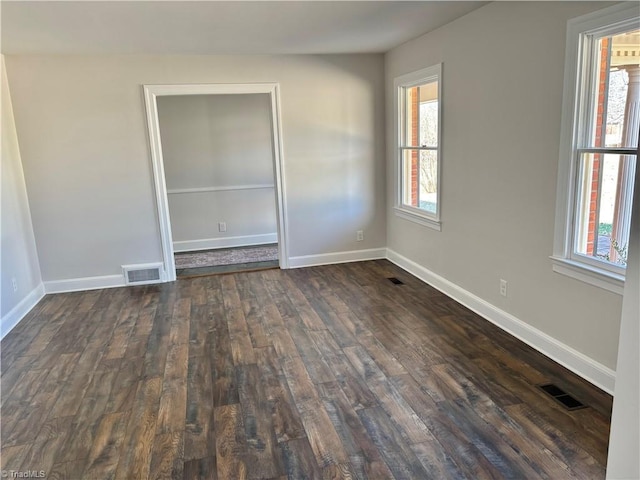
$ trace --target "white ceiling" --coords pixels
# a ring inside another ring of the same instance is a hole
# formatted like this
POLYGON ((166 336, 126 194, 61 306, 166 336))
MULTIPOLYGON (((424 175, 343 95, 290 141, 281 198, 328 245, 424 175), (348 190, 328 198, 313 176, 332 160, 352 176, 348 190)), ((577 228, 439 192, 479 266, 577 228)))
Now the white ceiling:
POLYGON ((293 54, 370 53, 385 52, 409 40, 449 22, 485 4, 477 1, 172 1, 3 1, 1 5, 1 51, 6 54, 293 54))

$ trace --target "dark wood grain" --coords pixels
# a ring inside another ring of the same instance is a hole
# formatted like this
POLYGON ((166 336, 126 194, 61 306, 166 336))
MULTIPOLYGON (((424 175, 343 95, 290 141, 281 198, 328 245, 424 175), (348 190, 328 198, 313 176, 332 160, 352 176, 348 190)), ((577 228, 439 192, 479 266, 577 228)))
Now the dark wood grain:
POLYGON ((247 478, 246 454, 246 444, 242 419, 241 405, 237 404, 220 406, 215 409, 215 422, 214 426, 216 434, 216 456, 218 477, 224 479, 236 479, 241 480, 247 478))
POLYGON ((119 412, 104 415, 97 427, 87 462, 86 469, 84 473, 87 478, 112 478, 116 470, 126 427, 130 412, 119 412))
POLYGON ((269 403, 272 426, 277 442, 284 442, 305 436, 304 428, 297 408, 293 399, 274 347, 268 347, 256 350, 261 386, 269 403))
POLYGON ((314 453, 306 437, 288 441, 282 444, 284 462, 287 478, 292 479, 309 480, 323 478, 315 458, 314 453))
POLYGON ((338 383, 327 383, 318 386, 323 403, 349 457, 352 468, 358 478, 393 478, 392 474, 367 432, 359 417, 338 383))
POLYGON ((173 283, 46 296, 0 343, 2 470, 44 470, 51 479, 402 479, 604 479, 612 398, 386 260, 282 271, 270 270, 183 279, 173 283), (555 382, 589 406, 586 410, 567 411, 535 387, 542 382, 555 382), (405 285, 393 285, 387 277, 399 277, 405 285))
POLYGON ((421 463, 406 441, 392 423, 390 419, 381 407, 366 409, 362 409, 357 412, 374 444, 377 447, 392 473, 393 477, 397 479, 411 479, 418 478, 422 479, 439 478, 425 470, 421 463))
POLYGON ((189 460, 184 463, 183 478, 185 480, 218 480, 216 462, 215 456, 202 458, 189 460))
POLYGON ((158 377, 153 377, 140 382, 135 400, 131 408, 130 421, 127 426, 116 472, 116 477, 123 478, 148 478, 158 415, 159 400, 162 386, 162 379, 158 377))
MULTIPOLYGON (((213 388, 211 374, 211 358, 208 354, 210 347, 212 333, 207 331, 200 331, 200 335, 205 339, 201 346, 196 343, 191 343, 187 377, 187 400, 185 422, 185 462, 194 459, 207 459, 215 450, 215 442, 213 426, 213 388)), ((199 319, 192 319, 192 333, 197 323, 199 319)))
POLYGON ((304 426, 307 437, 317 460, 318 464, 322 467, 332 464, 346 463, 348 459, 347 455, 331 422, 321 402, 311 379, 300 357, 293 356, 282 359, 282 367, 293 398, 300 413, 300 417, 304 426))
POLYGON ((260 375, 257 365, 242 366, 237 367, 239 396, 242 409, 242 414, 247 453, 246 460, 248 479, 271 478, 283 475, 283 470, 280 453, 272 423, 271 411, 265 391, 260 385, 260 375))

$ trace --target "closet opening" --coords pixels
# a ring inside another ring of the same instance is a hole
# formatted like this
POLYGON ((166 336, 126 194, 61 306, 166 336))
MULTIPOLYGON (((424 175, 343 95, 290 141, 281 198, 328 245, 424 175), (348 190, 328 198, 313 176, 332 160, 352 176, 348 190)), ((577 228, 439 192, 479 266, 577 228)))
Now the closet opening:
POLYGON ((179 277, 271 268, 287 268, 286 241, 286 219, 284 211, 278 91, 278 84, 226 85, 157 85, 144 87, 152 151, 160 233, 164 259, 164 281, 174 280, 179 277))

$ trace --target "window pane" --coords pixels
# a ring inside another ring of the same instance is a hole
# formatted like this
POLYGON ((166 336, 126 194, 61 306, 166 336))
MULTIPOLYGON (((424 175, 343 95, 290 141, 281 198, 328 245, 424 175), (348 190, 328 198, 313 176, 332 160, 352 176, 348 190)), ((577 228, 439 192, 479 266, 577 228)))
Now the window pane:
POLYGON ((419 191, 418 186, 418 180, 419 176, 418 171, 418 166, 419 150, 403 150, 403 157, 402 175, 403 179, 403 196, 402 201, 404 205, 410 206, 418 208, 418 195, 419 191))
POLYGON ((438 175, 437 152, 413 149, 408 149, 403 151, 403 204, 409 206, 420 209, 435 215, 437 211, 437 183, 438 175))
POLYGON ((434 81, 413 87, 405 88, 405 131, 403 136, 404 146, 423 146, 436 147, 438 136, 438 82, 434 81))
POLYGON ((403 136, 404 146, 419 146, 418 128, 417 127, 419 120, 418 98, 419 94, 418 87, 413 87, 409 88, 405 88, 405 130, 403 136))
POLYGON ((621 266, 626 266, 627 252, 629 240, 631 213, 636 156, 609 154, 597 154, 583 153, 581 157, 581 172, 578 208, 576 212, 576 232, 575 253, 621 266))
POLYGON ((437 159, 437 151, 426 151, 422 150, 420 153, 420 199, 419 208, 435 214, 437 210, 437 190, 438 186, 437 182, 438 178, 437 159))
POLYGON ((433 147, 437 146, 438 134, 438 103, 437 99, 432 101, 424 102, 420 104, 420 142, 421 146, 426 146, 433 147))
POLYGON ((589 146, 600 147, 636 147, 638 143, 638 134, 640 115, 640 66, 638 65, 637 54, 640 49, 640 31, 635 30, 614 36, 600 38, 596 43, 595 59, 594 66, 595 84, 592 93, 592 109, 589 146))

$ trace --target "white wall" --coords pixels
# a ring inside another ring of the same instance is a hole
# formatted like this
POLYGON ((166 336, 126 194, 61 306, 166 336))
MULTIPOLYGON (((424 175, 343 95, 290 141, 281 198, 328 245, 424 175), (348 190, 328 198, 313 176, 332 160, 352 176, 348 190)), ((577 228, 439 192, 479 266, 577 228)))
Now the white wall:
POLYGON ((636 168, 634 196, 627 271, 626 273, 616 377, 615 394, 613 408, 607 467, 607 480, 623 480, 640 478, 640 410, 640 237, 640 177, 640 168, 636 168))
POLYGON ((602 3, 580 2, 493 2, 439 29, 392 50, 385 56, 387 104, 388 247, 392 250, 469 292, 490 310, 496 308, 507 313, 508 322, 515 318, 525 322, 522 330, 558 349, 557 341, 575 350, 572 358, 605 373, 616 366, 622 297, 553 272, 549 258, 552 252, 563 80, 566 20, 603 7, 602 3), (443 128, 442 233, 397 218, 393 213, 395 161, 394 143, 393 77, 443 62, 443 128), (508 298, 499 295, 500 278, 508 280, 508 298))
POLYGON ((1 226, 0 259, 1 265, 0 336, 4 336, 43 295, 43 290, 28 201, 13 113, 10 93, 5 70, 4 57, 2 57, 1 74, 1 143, 1 226), (12 279, 17 282, 17 292, 13 288, 12 279))
POLYGON ((270 96, 266 94, 247 94, 243 95, 208 95, 162 96, 157 99, 165 175, 169 196, 169 208, 174 249, 178 251, 262 243, 269 243, 264 239, 271 238, 275 242, 277 229, 276 206, 270 96), (185 193, 184 189, 216 188, 216 191, 185 193), (219 232, 218 222, 226 222, 227 232, 219 232), (271 185, 271 188, 246 189, 257 185, 271 185), (179 189, 183 193, 171 193, 179 189))
POLYGON ((142 90, 144 84, 280 82, 281 94, 285 189, 289 224, 289 255, 298 256, 381 247, 386 245, 384 206, 384 97, 383 57, 379 55, 348 55, 336 56, 7 56, 6 60, 31 207, 43 278, 48 281, 120 274, 120 265, 161 261, 162 256, 152 183, 152 174, 142 90), (365 230, 365 242, 355 242, 357 229, 365 230))

